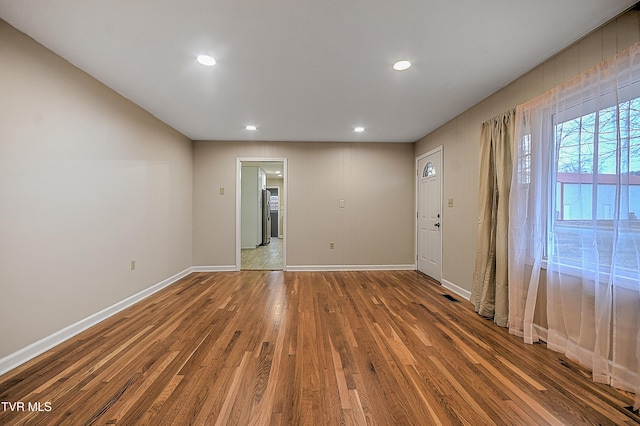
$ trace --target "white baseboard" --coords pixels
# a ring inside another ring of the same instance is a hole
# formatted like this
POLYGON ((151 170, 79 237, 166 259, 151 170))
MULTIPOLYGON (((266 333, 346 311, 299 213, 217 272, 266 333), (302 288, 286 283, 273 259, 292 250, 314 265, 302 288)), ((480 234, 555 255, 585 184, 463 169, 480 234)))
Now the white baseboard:
POLYGON ((9 355, 0 360, 0 375, 1 375, 11 370, 67 340, 98 323, 127 308, 172 284, 194 271, 193 268, 188 268, 183 271, 175 275, 145 289, 117 303, 64 328, 9 355))
POLYGON ((408 265, 289 265, 285 267, 286 271, 307 272, 330 271, 362 271, 385 270, 414 270, 416 269, 415 265, 406 264, 408 265))
POLYGON ((543 327, 536 324, 533 325, 538 335, 539 340, 543 341, 544 343, 548 342, 548 329, 543 327))
POLYGON ((236 271, 236 266, 234 265, 222 265, 218 266, 194 266, 190 268, 190 272, 231 272, 236 271))
POLYGON ((465 289, 460 287, 449 281, 442 278, 441 283, 444 287, 467 300, 470 300, 471 294, 471 292, 465 289))

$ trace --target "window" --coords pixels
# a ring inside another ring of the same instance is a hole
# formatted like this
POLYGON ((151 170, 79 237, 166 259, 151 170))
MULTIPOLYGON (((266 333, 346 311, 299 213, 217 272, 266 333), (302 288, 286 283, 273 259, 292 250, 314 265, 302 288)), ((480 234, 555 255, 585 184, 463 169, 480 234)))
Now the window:
POLYGON ((273 192, 270 196, 270 210, 273 211, 278 211, 279 209, 279 197, 277 193, 277 191, 274 195, 273 192))
POLYGON ((436 171, 435 167, 432 162, 428 162, 425 167, 423 171, 423 178, 424 178, 436 175, 436 171))
POLYGON ((570 358, 592 369, 594 381, 607 383, 636 393, 635 407, 640 407, 640 325, 638 307, 640 303, 640 222, 637 218, 640 208, 640 42, 516 108, 515 146, 509 217, 509 316, 510 332, 524 337, 525 342, 531 343, 538 340, 534 317, 541 277, 545 276, 547 316, 547 343, 549 348, 565 353, 570 358))
POLYGON ((517 161, 517 168, 518 184, 530 184, 531 160, 531 134, 526 132, 520 140, 519 153, 517 161))
MULTIPOLYGON (((640 211, 640 97, 625 102, 558 123, 554 122, 554 149, 555 153, 550 205, 552 226, 548 252, 557 262, 569 265, 582 265, 586 258, 591 258, 591 263, 597 263, 602 272, 610 272, 613 267, 617 276, 637 276, 637 249, 640 245, 640 222, 636 219, 640 211)), ((526 161, 526 157, 520 157, 520 161, 526 161)))

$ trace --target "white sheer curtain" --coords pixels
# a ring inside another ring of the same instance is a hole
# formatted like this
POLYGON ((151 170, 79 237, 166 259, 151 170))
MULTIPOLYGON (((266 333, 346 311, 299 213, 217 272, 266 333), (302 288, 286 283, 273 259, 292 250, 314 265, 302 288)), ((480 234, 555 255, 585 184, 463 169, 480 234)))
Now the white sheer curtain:
POLYGON ((640 405, 640 86, 640 43, 529 102, 516 107, 515 154, 510 198, 509 271, 509 332, 523 337, 528 344, 539 340, 533 321, 539 286, 546 283, 548 335, 548 348, 565 353, 571 359, 593 369, 593 379, 636 393, 635 410, 640 405))

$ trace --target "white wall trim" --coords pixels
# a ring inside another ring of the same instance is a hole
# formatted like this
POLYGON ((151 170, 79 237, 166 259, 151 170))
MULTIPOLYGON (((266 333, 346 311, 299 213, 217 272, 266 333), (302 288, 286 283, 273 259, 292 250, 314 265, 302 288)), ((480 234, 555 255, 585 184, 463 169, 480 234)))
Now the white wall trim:
POLYGON ((168 286, 174 283, 193 272, 200 272, 194 267, 190 267, 175 275, 145 289, 79 321, 49 335, 1 359, 0 360, 0 376, 52 348, 121 311, 133 305, 168 286))
POLYGON ((453 292, 458 295, 466 299, 466 300, 470 300, 471 296, 471 292, 447 280, 443 279, 441 281, 442 286, 453 292))
POLYGON ((288 265, 286 268, 287 271, 305 272, 324 271, 362 271, 385 270, 415 270, 416 268, 415 264, 402 264, 400 265, 288 265))
POLYGON ((536 331, 538 335, 539 340, 540 340, 546 343, 548 342, 548 329, 541 326, 537 324, 533 324, 533 326, 536 331))
POLYGON ((190 272, 229 272, 236 271, 236 266, 234 265, 221 265, 217 266, 194 266, 190 268, 190 272))

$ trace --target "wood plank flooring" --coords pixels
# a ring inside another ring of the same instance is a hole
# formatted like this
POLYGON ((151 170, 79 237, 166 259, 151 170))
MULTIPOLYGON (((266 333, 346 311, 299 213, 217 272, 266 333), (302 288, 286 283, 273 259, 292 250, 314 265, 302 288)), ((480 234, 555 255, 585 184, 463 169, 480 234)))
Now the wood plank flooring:
POLYGON ((589 372, 540 344, 530 345, 476 315, 468 301, 454 303, 441 296, 446 290, 414 271, 338 272, 289 272, 245 271, 224 273, 194 273, 171 286, 0 377, 1 425, 105 424, 286 425, 386 424, 391 425, 484 425, 635 424, 640 418, 624 408, 632 404, 631 395, 591 381, 589 372))

